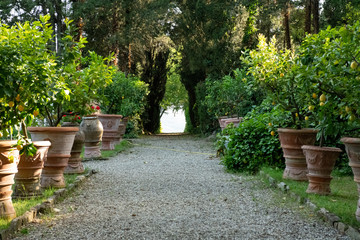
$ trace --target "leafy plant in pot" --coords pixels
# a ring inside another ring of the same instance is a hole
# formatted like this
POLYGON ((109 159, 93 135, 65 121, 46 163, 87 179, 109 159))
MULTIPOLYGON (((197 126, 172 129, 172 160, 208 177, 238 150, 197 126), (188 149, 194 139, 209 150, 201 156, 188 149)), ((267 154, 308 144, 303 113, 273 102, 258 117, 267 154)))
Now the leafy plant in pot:
MULTIPOLYGON (((303 181, 307 181, 307 174, 308 172, 305 157, 301 148, 302 145, 313 145, 316 140, 317 129, 309 128, 312 125, 304 119, 310 110, 305 107, 306 98, 301 91, 297 76, 298 70, 296 63, 297 56, 289 50, 278 50, 276 46, 276 40, 274 36, 268 44, 264 35, 259 35, 259 43, 256 50, 250 51, 249 56, 242 58, 244 62, 249 65, 249 69, 248 73, 254 77, 256 83, 266 90, 267 97, 271 99, 274 107, 286 113, 288 121, 284 121, 283 119, 279 119, 282 124, 286 125, 278 126, 276 119, 269 123, 271 129, 279 127, 277 130, 283 151, 286 165, 282 178, 303 181)), ((271 131, 271 135, 276 135, 275 131, 271 131)))
MULTIPOLYGON (((1 198, 0 217, 12 219, 16 216, 11 200, 11 189, 19 160, 19 151, 27 160, 32 161, 36 158, 39 163, 40 172, 42 167, 43 158, 37 158, 38 154, 35 146, 49 148, 50 142, 31 142, 27 135, 26 124, 30 124, 33 117, 39 116, 39 109, 46 105, 49 98, 49 92, 64 91, 63 84, 60 79, 55 77, 55 61, 56 57, 54 53, 48 50, 48 44, 52 38, 52 31, 48 23, 49 16, 41 16, 39 21, 20 23, 12 27, 5 25, 0 25, 0 100, 1 104, 0 113, 0 135, 6 137, 12 136, 15 127, 18 131, 18 141, 0 141, 1 149, 1 170, 2 178, 7 180, 1 183, 1 198), (20 124, 22 127, 20 131, 20 124)), ((42 151, 41 157, 44 157, 46 150, 42 151)), ((21 158, 21 164, 26 160, 21 158)), ((36 179, 33 186, 37 186, 36 179)), ((19 170, 23 167, 19 164, 19 170)))
POLYGON ((119 125, 118 133, 115 139, 115 143, 116 142, 120 141, 125 132, 128 121, 143 112, 145 104, 145 97, 148 93, 147 85, 143 82, 136 76, 130 74, 126 75, 122 72, 118 71, 114 76, 113 74, 112 83, 105 88, 100 90, 99 94, 105 96, 100 100, 101 112, 112 115, 121 115, 122 117, 121 121, 119 125))
MULTIPOLYGON (((338 124, 339 120, 346 123, 342 131, 338 133, 346 137, 340 139, 345 145, 347 154, 354 174, 354 180, 358 186, 358 190, 360 190, 360 122, 360 92, 357 87, 360 79, 360 70, 358 66, 360 61, 359 55, 360 51, 360 23, 357 22, 352 25, 348 25, 334 28, 329 28, 325 31, 321 31, 318 35, 310 36, 304 41, 303 55, 305 56, 303 61, 305 64, 309 63, 309 71, 314 71, 314 85, 332 99, 336 99, 337 103, 334 113, 337 117, 333 124, 338 124)), ((358 221, 360 221, 360 201, 359 199, 356 215, 358 221)))
POLYGON ((46 123, 51 127, 29 127, 28 129, 33 139, 39 140, 48 139, 52 142, 52 146, 49 150, 42 174, 41 185, 45 188, 50 186, 60 188, 65 186, 63 172, 68 163, 76 132, 79 132, 79 127, 57 127, 60 123, 63 117, 72 112, 78 115, 86 115, 92 112, 90 105, 93 101, 98 101, 100 96, 97 93, 99 88, 103 87, 110 83, 114 69, 105 63, 110 59, 99 56, 93 52, 88 52, 88 56, 84 57, 82 49, 84 48, 87 39, 80 36, 79 41, 75 41, 74 33, 71 20, 67 19, 65 21, 66 30, 64 35, 61 40, 63 48, 56 57, 56 76, 63 84, 65 90, 55 92, 51 97, 49 103, 40 109, 40 114, 46 119, 46 123))

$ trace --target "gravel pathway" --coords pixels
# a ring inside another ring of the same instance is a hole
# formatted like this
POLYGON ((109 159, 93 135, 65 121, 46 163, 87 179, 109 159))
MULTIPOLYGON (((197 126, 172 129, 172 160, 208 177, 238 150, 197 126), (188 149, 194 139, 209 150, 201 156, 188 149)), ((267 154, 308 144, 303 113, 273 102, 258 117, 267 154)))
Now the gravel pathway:
POLYGON ((295 202, 288 203, 282 194, 267 188, 258 178, 225 173, 217 158, 211 155, 214 151, 210 142, 189 136, 152 136, 134 140, 135 147, 107 161, 96 161, 86 162, 86 166, 99 171, 57 206, 60 212, 49 218, 26 226, 28 233, 15 239, 349 239, 345 236, 342 236, 295 202))

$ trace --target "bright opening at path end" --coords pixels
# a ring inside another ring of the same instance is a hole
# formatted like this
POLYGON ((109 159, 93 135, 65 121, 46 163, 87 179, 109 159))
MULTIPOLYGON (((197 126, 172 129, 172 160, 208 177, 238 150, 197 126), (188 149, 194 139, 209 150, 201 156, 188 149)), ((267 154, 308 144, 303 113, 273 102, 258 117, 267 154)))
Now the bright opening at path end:
POLYGON ((185 114, 183 110, 180 110, 176 112, 173 111, 173 109, 168 109, 162 116, 160 122, 161 120, 161 133, 183 133, 185 128, 186 121, 185 120, 185 114))

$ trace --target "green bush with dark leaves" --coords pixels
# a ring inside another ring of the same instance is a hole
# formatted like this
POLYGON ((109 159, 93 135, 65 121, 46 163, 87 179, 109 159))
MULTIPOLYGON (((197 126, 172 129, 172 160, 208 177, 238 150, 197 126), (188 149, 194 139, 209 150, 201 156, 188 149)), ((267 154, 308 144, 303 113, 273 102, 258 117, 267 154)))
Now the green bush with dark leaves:
POLYGON ((271 112, 259 114, 255 111, 251 111, 245 118, 243 122, 241 122, 238 128, 228 128, 218 135, 217 146, 219 155, 222 155, 222 162, 228 170, 235 171, 242 171, 252 173, 256 173, 264 165, 279 167, 284 167, 284 160, 282 156, 282 152, 277 135, 272 136, 271 131, 268 127, 269 119, 271 119, 271 112))

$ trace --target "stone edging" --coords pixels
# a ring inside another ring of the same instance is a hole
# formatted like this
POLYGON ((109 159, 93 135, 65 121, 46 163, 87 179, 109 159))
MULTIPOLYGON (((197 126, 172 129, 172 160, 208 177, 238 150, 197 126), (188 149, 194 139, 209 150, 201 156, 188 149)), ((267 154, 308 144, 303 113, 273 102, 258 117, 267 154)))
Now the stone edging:
POLYGON ((260 171, 260 175, 268 180, 271 186, 277 188, 286 193, 287 193, 298 202, 307 206, 319 217, 323 219, 324 221, 328 223, 342 234, 349 236, 352 239, 360 240, 360 232, 356 229, 342 222, 341 221, 339 217, 325 209, 326 208, 320 208, 322 209, 318 210, 317 211, 318 207, 308 199, 302 197, 294 193, 289 191, 290 190, 289 186, 288 186, 283 182, 278 183, 275 179, 270 176, 262 171, 260 171))
POLYGON ((33 207, 28 211, 27 211, 21 216, 14 218, 10 223, 9 228, 5 229, 0 232, 0 240, 4 240, 8 239, 19 230, 23 226, 31 222, 40 214, 53 211, 54 209, 54 205, 58 202, 60 198, 64 196, 73 190, 77 187, 87 178, 96 173, 96 170, 89 170, 88 174, 76 176, 74 183, 70 184, 65 188, 55 191, 53 195, 39 204, 33 207))

